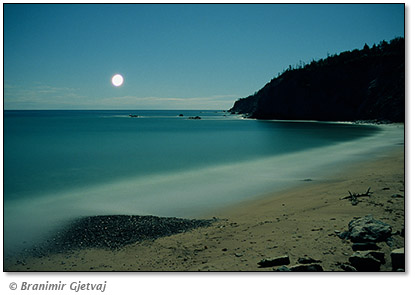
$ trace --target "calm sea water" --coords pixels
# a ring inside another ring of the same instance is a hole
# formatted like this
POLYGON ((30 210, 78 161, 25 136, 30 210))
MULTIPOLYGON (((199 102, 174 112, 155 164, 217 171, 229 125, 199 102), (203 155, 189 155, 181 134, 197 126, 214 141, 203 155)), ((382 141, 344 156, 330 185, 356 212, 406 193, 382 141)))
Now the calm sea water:
POLYGON ((284 122, 247 120, 218 111, 4 111, 4 202, 5 246, 9 249, 36 240, 63 222, 77 216, 97 214, 149 214, 169 216, 196 216, 218 207, 228 205, 256 195, 284 188, 306 178, 318 178, 323 166, 333 164, 333 160, 346 160, 372 148, 387 138, 390 145, 403 139, 403 130, 387 133, 377 126, 308 122, 284 122), (200 116, 202 120, 189 120, 189 116, 200 116), (131 118, 128 114, 137 114, 138 118, 131 118))

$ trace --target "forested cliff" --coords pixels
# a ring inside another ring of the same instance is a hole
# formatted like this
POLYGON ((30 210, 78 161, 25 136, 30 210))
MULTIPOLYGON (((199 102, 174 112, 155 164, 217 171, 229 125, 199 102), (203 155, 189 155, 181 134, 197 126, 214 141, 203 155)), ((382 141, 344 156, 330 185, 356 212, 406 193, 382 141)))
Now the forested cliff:
POLYGON ((344 52, 295 68, 290 67, 277 77, 273 79, 257 92, 249 97, 239 99, 229 111, 246 115, 251 118, 264 119, 299 120, 340 121, 372 120, 386 122, 404 122, 405 118, 405 42, 403 38, 397 38, 387 42, 383 41, 371 48, 365 44, 364 49, 344 52))

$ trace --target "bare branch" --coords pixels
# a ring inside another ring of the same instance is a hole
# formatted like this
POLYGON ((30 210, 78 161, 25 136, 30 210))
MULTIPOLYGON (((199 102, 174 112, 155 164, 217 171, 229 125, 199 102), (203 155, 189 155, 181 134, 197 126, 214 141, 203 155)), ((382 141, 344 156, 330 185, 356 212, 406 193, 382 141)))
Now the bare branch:
POLYGON ((352 192, 348 191, 349 192, 349 196, 348 196, 341 198, 341 200, 348 199, 355 200, 359 197, 370 197, 371 193, 372 194, 374 193, 370 191, 371 188, 369 187, 365 193, 360 194, 356 193, 350 193, 352 192))

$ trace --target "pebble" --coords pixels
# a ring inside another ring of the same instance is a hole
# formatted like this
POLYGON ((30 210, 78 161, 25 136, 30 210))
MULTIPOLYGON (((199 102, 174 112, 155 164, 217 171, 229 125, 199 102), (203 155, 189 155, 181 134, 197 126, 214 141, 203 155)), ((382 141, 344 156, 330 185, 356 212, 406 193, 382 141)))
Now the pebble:
POLYGON ((42 251, 49 253, 54 253, 76 249, 92 248, 119 249, 126 245, 145 240, 154 240, 161 237, 168 236, 197 228, 210 226, 215 220, 207 220, 185 219, 170 217, 144 216, 131 215, 109 215, 105 216, 95 216, 83 217, 75 220, 65 228, 59 232, 51 239, 54 243, 44 245, 42 251))

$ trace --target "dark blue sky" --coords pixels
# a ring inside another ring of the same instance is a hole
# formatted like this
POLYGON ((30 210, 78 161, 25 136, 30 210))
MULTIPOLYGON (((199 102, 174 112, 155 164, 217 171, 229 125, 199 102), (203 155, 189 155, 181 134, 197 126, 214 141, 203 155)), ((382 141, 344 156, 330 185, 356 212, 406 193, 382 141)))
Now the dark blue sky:
POLYGON ((362 47, 404 35, 404 5, 400 4, 313 4, 295 5, 291 4, 191 5, 145 5, 141 4, 123 5, 106 5, 102 4, 82 5, 67 4, 51 5, 5 4, 4 12, 4 109, 229 109, 237 98, 248 96, 258 90, 285 68, 301 61, 308 62, 331 54, 362 47), (112 86, 110 79, 116 73, 123 74, 125 81, 121 88, 112 86))

